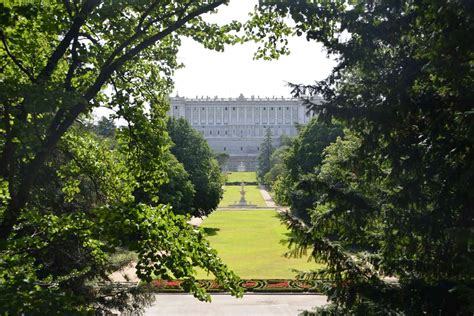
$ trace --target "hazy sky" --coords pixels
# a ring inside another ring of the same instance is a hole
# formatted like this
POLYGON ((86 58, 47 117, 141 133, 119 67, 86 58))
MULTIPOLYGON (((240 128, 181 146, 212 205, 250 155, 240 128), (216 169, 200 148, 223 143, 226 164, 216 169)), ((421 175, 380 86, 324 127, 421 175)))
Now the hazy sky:
MULTIPOLYGON (((185 39, 178 55, 178 61, 185 64, 185 68, 178 70, 174 78, 176 87, 173 96, 177 91, 180 96, 190 97, 203 96, 236 97, 241 93, 247 96, 290 96, 290 88, 286 87, 286 82, 301 83, 310 83, 324 78, 328 75, 335 64, 335 62, 327 57, 320 44, 313 41, 309 42, 304 38, 300 37, 290 38, 289 45, 291 52, 290 56, 283 56, 278 60, 267 61, 259 60, 253 60, 253 55, 259 45, 252 43, 226 47, 225 52, 217 52, 206 49, 200 44, 189 39, 185 39)), ((206 20, 218 23, 234 20, 244 21, 257 2, 256 0, 231 0, 229 6, 220 8, 218 14, 206 16, 206 20)))

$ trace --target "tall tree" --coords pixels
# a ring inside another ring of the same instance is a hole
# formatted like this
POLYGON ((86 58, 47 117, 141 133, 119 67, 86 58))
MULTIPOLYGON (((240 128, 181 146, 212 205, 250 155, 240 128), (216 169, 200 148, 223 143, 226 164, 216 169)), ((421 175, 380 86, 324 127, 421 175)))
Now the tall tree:
POLYGON ((222 197, 224 180, 221 174, 218 162, 214 157, 214 153, 202 135, 189 124, 189 122, 182 118, 170 118, 168 122, 168 131, 174 145, 171 149, 172 152, 189 174, 189 178, 194 187, 195 193, 193 198, 192 207, 189 211, 195 216, 206 216, 216 209, 222 197))
POLYGON ((315 118, 309 124, 302 128, 290 147, 289 152, 285 162, 290 174, 292 181, 296 182, 302 174, 312 173, 317 166, 321 164, 323 157, 323 150, 331 143, 335 141, 337 137, 343 135, 341 124, 322 122, 315 118))
POLYGON ((238 22, 222 26, 205 22, 201 15, 210 12, 229 1, 112 1, 85 0, 41 3, 32 2, 0 4, 0 105, 1 136, 0 141, 0 194, 0 313, 19 314, 77 313, 108 309, 123 298, 121 309, 133 309, 140 302, 126 299, 139 289, 102 289, 95 281, 107 281, 107 258, 120 246, 138 252, 137 271, 142 280, 149 281, 153 276, 183 278, 188 289, 201 299, 209 298, 197 284, 193 275, 195 265, 210 270, 233 294, 238 294, 235 275, 228 271, 200 233, 187 225, 185 217, 175 215, 159 202, 159 189, 167 178, 166 166, 170 143, 166 133, 166 98, 171 89, 173 72, 179 65, 176 58, 181 36, 191 37, 210 49, 223 50, 224 44, 234 42, 233 30, 240 28, 238 22), (74 124, 78 124, 96 108, 101 106, 115 109, 117 118, 123 119, 129 126, 118 133, 118 149, 111 152, 85 132, 71 130, 74 124))
MULTIPOLYGON (((295 86, 295 96, 321 94, 326 102, 314 104, 307 98, 306 104, 318 113, 321 121, 336 118, 349 128, 351 137, 339 141, 327 151, 324 165, 298 187, 316 198, 309 226, 289 217, 297 253, 309 248, 316 259, 325 262, 326 268, 310 276, 328 278, 327 292, 334 304, 320 310, 319 314, 410 314, 467 315, 474 313, 474 268, 472 250, 474 235, 474 187, 466 184, 474 182, 474 136, 472 55, 474 42, 473 3, 468 1, 421 1, 289 1, 267 2, 267 9, 256 13, 257 21, 275 16, 280 21, 288 14, 294 19, 297 33, 323 43, 329 53, 337 54, 339 63, 327 80, 308 86, 295 86), (392 276, 395 282, 386 282, 386 276, 392 276)), ((268 36, 269 41, 276 41, 275 36, 268 36)))
POLYGON ((266 174, 270 171, 271 165, 271 156, 275 149, 272 144, 273 140, 270 128, 267 128, 266 131, 264 140, 260 146, 260 152, 258 157, 257 172, 257 177, 260 183, 266 184, 264 178, 266 174))
POLYGON ((264 177, 265 181, 268 185, 272 186, 276 179, 286 172, 284 161, 285 161, 285 157, 288 153, 289 147, 284 145, 279 147, 274 150, 271 156, 270 161, 270 170, 266 173, 264 177))
POLYGON ((323 158, 323 152, 325 148, 343 134, 341 125, 329 122, 322 122, 315 118, 306 126, 302 128, 289 149, 284 161, 286 172, 281 176, 277 185, 278 190, 275 193, 281 201, 287 201, 291 208, 292 214, 306 222, 309 218, 308 209, 311 209, 319 197, 298 188, 300 180, 308 176, 314 174, 321 165, 323 158))
POLYGON ((109 117, 102 116, 97 123, 93 125, 93 128, 96 133, 104 137, 114 138, 115 134, 116 128, 114 121, 114 120, 109 117))
POLYGON ((167 161, 166 171, 168 180, 167 182, 160 186, 158 193, 159 201, 161 203, 172 205, 172 209, 175 214, 193 214, 194 208, 193 203, 196 191, 189 174, 184 167, 170 151, 167 161))
POLYGON ((90 113, 92 108, 104 104, 109 106, 126 104, 132 96, 136 98, 132 103, 138 104, 155 99, 151 86, 162 86, 162 92, 167 92, 171 84, 170 76, 178 65, 176 61, 176 52, 180 42, 179 36, 190 36, 211 48, 222 49, 224 43, 231 41, 229 32, 235 25, 221 27, 206 23, 200 16, 228 2, 224 0, 208 2, 197 1, 189 3, 158 1, 146 2, 126 1, 101 3, 95 0, 87 0, 80 3, 52 3, 44 6, 31 4, 6 7, 2 3, 2 58, 4 71, 3 88, 3 112, 5 136, 1 159, 1 176, 10 183, 10 200, 0 227, 0 236, 3 240, 8 236, 29 199, 30 188, 37 178, 38 173, 54 147, 76 119, 82 114, 90 113), (29 148, 28 159, 17 159, 18 150, 17 139, 27 133, 32 128, 40 137, 40 141, 25 137, 25 148, 29 148), (115 86, 111 96, 106 96, 102 90, 107 86, 115 86), (135 84, 138 79, 142 81, 140 88, 135 84), (203 37, 203 34, 214 34, 214 37, 203 37), (22 173, 15 181, 11 178, 22 173))
POLYGON ((221 170, 221 171, 225 171, 227 163, 230 157, 228 153, 215 153, 215 157, 218 162, 219 166, 221 170))

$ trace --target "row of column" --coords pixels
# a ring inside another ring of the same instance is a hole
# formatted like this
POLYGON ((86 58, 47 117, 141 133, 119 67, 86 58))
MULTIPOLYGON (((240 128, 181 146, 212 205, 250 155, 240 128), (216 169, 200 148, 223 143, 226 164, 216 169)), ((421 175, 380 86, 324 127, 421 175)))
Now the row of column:
MULTIPOLYGON (((220 128, 214 128, 204 129, 200 130, 202 134, 206 137, 224 137, 237 138, 260 137, 264 137, 266 132, 266 128, 260 127, 251 126, 249 127, 227 126, 220 128)), ((296 128, 290 125, 286 125, 278 128, 274 127, 270 128, 273 136, 287 135, 291 136, 296 135, 296 128)))
POLYGON ((255 108, 249 107, 242 108, 240 107, 227 107, 227 111, 224 107, 206 107, 202 110, 203 107, 195 107, 191 107, 190 115, 187 119, 194 125, 214 125, 218 123, 217 118, 220 118, 219 124, 226 123, 242 123, 247 122, 251 124, 291 124, 295 122, 302 123, 306 123, 307 119, 303 112, 303 121, 299 118, 298 107, 290 106, 288 111, 285 106, 278 107, 274 105, 272 110, 270 110, 272 107, 262 107, 258 107, 259 111, 255 112, 255 108), (209 120, 209 109, 214 109, 212 116, 211 117, 213 121, 209 120), (281 110, 281 122, 279 122, 278 115, 281 110), (248 122, 249 114, 249 110, 251 114, 251 122, 248 122), (256 121, 256 113, 258 119, 256 121))

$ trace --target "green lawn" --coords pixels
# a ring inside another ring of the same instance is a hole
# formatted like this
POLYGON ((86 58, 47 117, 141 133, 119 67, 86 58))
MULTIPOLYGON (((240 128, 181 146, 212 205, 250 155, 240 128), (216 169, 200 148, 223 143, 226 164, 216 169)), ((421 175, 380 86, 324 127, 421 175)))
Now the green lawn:
MULTIPOLYGON (((275 278, 292 278, 296 275, 291 269, 304 270, 314 269, 319 266, 312 261, 308 263, 306 258, 292 259, 285 258, 283 254, 288 251, 287 246, 280 242, 286 239, 287 229, 280 221, 275 210, 260 210, 240 211, 217 211, 211 214, 201 225, 207 233, 211 246, 217 250, 220 257, 236 274, 245 279, 258 278, 266 279, 275 278)), ((212 275, 208 275, 203 271, 199 271, 198 277, 204 279, 212 278, 212 275)))
MULTIPOLYGON (((219 207, 227 207, 232 204, 239 202, 241 197, 240 191, 242 186, 230 186, 228 185, 224 187, 224 193, 223 198, 220 202, 219 207)), ((257 186, 244 186, 246 193, 245 197, 248 204, 252 204, 256 205, 260 207, 266 207, 266 204, 257 186)))
POLYGON ((254 172, 230 172, 228 173, 227 174, 227 182, 257 182, 256 175, 256 173, 254 172))

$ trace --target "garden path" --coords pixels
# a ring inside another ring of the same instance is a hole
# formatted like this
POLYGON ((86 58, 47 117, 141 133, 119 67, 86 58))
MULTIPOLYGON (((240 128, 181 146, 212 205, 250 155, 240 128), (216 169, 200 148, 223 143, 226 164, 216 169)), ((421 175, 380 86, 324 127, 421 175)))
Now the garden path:
POLYGON ((110 276, 109 274, 109 279, 114 282, 128 282, 139 283, 140 281, 136 273, 137 271, 135 267, 137 262, 133 261, 126 266, 120 270, 113 272, 110 276))
POLYGON ((273 200, 271 196, 267 190, 262 186, 260 188, 260 192, 263 198, 264 199, 267 206, 268 207, 276 207, 276 203, 273 200))
POLYGON ((145 311, 145 316, 166 315, 182 316, 189 315, 197 316, 204 315, 208 316, 215 315, 240 316, 258 315, 261 316, 278 316, 297 315, 306 310, 310 310, 315 306, 322 306, 327 304, 327 297, 322 295, 306 294, 274 294, 270 295, 252 294, 247 294, 241 299, 237 299, 229 295, 222 294, 212 295, 212 303, 200 302, 191 295, 187 294, 159 294, 155 303, 145 311))

